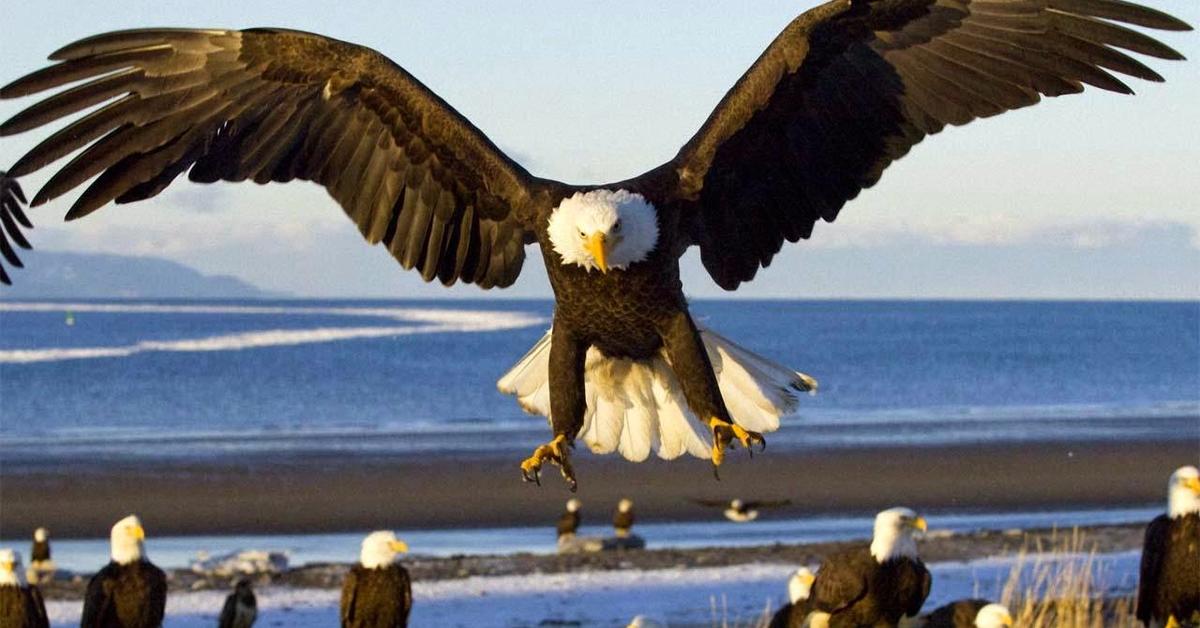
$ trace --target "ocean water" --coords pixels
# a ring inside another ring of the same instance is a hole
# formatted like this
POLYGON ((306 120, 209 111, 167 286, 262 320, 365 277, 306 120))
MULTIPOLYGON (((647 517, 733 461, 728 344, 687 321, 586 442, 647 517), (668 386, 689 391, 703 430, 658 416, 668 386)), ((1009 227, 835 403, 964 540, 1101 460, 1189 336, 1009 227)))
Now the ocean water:
MULTIPOLYGON (((495 391, 495 381, 545 332, 553 302, 492 300, 475 302, 353 301, 183 301, 48 303, 0 302, 0 460, 6 473, 63 461, 153 458, 157 459, 341 452, 403 454, 424 451, 525 450, 548 435, 543 420, 523 414, 513 400, 495 391)), ((771 440, 772 446, 833 448, 870 444, 929 444, 995 442, 1200 439, 1200 303, 993 302, 725 301, 693 303, 695 317, 742 345, 818 378, 822 386, 771 440)))

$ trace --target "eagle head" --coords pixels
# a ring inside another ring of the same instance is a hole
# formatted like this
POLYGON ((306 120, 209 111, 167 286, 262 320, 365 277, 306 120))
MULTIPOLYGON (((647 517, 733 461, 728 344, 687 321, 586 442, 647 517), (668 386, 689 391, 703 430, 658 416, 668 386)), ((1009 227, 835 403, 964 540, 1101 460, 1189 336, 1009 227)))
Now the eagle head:
POLYGON ((589 270, 596 269, 605 274, 611 269, 623 270, 632 264, 645 260, 657 244, 659 232, 656 209, 642 196, 625 190, 595 190, 588 192, 579 192, 564 200, 551 214, 548 225, 548 234, 554 250, 561 258, 563 264, 574 264, 589 270))
POLYGON ((368 569, 375 569, 387 567, 393 563, 398 553, 407 552, 408 548, 407 544, 397 539, 396 535, 390 531, 377 531, 368 535, 363 541, 361 546, 360 559, 362 566, 368 569))
POLYGON ((129 515, 113 525, 110 532, 111 552, 112 560, 118 564, 124 565, 136 562, 144 558, 144 550, 145 530, 139 518, 135 515, 129 515))
POLYGON ((1178 517, 1200 512, 1200 470, 1191 465, 1178 468, 1170 477, 1168 488, 1168 510, 1171 517, 1178 517))
POLYGON ((19 553, 9 548, 0 549, 0 586, 24 586, 21 570, 21 559, 19 553))

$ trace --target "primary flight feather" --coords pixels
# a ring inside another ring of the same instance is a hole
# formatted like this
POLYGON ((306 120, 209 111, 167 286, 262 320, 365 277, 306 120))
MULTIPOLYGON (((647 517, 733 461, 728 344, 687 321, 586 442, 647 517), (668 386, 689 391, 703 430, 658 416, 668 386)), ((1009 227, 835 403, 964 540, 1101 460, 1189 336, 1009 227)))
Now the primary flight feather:
POLYGON ((72 220, 107 205, 149 199, 185 172, 195 182, 312 180, 324 186, 371 244, 383 243, 402 266, 449 285, 459 280, 486 288, 512 285, 525 261, 524 245, 539 244, 557 301, 552 330, 499 384, 528 410, 548 417, 555 437, 521 465, 528 480, 549 460, 575 485, 568 454, 577 437, 598 453, 617 451, 631 460, 692 454, 720 463, 730 442, 753 446, 796 406, 795 392, 815 389, 816 382, 697 326, 690 316, 679 276, 679 257, 694 244, 713 280, 730 291, 768 265, 783 243, 809 237, 817 220, 833 221, 841 208, 921 139, 944 128, 1036 103, 1040 97, 1080 92, 1085 84, 1126 94, 1131 91, 1116 74, 1157 81, 1162 77, 1123 50, 1164 59, 1182 58, 1169 47, 1123 24, 1173 31, 1189 27, 1167 14, 1119 0, 832 0, 795 18, 737 83, 673 160, 639 176, 607 185, 575 186, 532 176, 461 115, 399 66, 373 50, 309 33, 275 29, 226 30, 150 29, 101 34, 69 45, 50 55, 57 63, 0 88, 0 98, 14 98, 66 87, 3 123, 0 135, 16 134, 89 110, 28 152, 8 172, 20 178, 83 148, 40 189, 32 204, 44 204, 95 178, 66 213, 72 220))

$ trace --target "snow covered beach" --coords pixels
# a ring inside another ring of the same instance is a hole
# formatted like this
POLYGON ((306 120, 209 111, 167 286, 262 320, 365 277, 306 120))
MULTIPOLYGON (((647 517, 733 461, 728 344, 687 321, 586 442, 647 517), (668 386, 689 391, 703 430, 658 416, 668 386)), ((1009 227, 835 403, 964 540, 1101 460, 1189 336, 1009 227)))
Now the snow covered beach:
MULTIPOLYGON (((843 545, 841 543, 750 548, 743 550, 690 550, 676 554, 679 566, 642 568, 656 552, 630 552, 605 565, 581 566, 554 574, 537 568, 525 574, 422 579, 415 564, 413 626, 624 626, 635 614, 653 614, 674 626, 751 625, 769 608, 776 608, 785 595, 785 581, 798 564, 815 565, 820 555, 843 545), (695 564, 716 552, 741 554, 749 562, 708 567, 695 564)), ((934 575, 934 584, 926 609, 963 597, 981 596, 998 599, 1019 557, 1019 548, 1050 542, 1055 533, 1043 531, 1029 535, 1015 531, 966 535, 935 534, 921 545, 934 575)), ((333 586, 288 586, 273 584, 259 587, 260 625, 305 627, 336 625, 339 590, 333 586)), ((1099 554, 1093 556, 1092 569, 1107 596, 1127 596, 1135 587, 1139 551, 1130 547, 1140 540, 1140 525, 1096 527, 1087 531, 1099 554)), ((167 627, 211 626, 227 591, 223 590, 173 591, 168 602, 167 627)), ((47 606, 54 625, 69 625, 79 620, 80 600, 52 599, 47 606)), ((1084 554, 1057 555, 1049 560, 1088 560, 1084 554)), ((1035 553, 1026 557, 1024 574, 1040 559, 1035 553)), ((323 567, 328 572, 344 571, 344 566, 323 567)))

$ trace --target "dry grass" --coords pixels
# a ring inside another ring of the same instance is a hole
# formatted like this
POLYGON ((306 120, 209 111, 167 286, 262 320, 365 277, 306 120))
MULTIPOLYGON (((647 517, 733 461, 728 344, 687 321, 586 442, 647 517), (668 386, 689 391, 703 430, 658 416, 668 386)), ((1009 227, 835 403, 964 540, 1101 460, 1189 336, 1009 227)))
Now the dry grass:
POLYGON ((1032 548, 1022 549, 1003 589, 1000 601, 1012 611, 1015 626, 1026 628, 1132 628, 1140 625, 1133 616, 1134 602, 1132 597, 1106 598, 1104 574, 1098 572, 1095 560, 1095 547, 1076 529, 1069 534, 1054 535, 1047 544, 1037 541, 1032 548))

